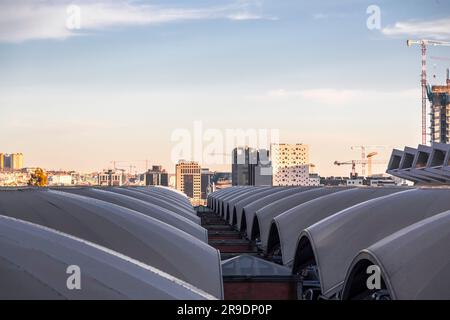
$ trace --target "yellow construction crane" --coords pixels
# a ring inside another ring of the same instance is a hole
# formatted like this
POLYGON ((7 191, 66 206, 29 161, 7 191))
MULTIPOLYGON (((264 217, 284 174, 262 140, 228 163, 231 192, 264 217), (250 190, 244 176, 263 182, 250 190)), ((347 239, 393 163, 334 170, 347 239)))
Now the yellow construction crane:
POLYGON ((407 40, 407 46, 409 47, 413 45, 421 45, 422 63, 421 81, 422 93, 422 144, 426 146, 426 111, 427 89, 427 81, 426 62, 426 58, 427 46, 431 45, 434 46, 450 46, 450 42, 433 40, 420 39, 422 40, 407 40))
MULTIPOLYGON (((383 149, 388 147, 389 146, 381 145, 360 145, 358 146, 352 146, 351 149, 353 150, 357 149, 361 149, 361 163, 360 161, 361 167, 361 172, 362 176, 365 176, 365 166, 369 163, 365 161, 366 159, 366 154, 367 150, 372 149, 383 149)), ((368 174, 371 175, 371 173, 368 174)))
POLYGON ((372 152, 367 155, 368 172, 368 176, 369 178, 372 174, 372 162, 373 162, 372 158, 378 154, 377 152, 372 152))

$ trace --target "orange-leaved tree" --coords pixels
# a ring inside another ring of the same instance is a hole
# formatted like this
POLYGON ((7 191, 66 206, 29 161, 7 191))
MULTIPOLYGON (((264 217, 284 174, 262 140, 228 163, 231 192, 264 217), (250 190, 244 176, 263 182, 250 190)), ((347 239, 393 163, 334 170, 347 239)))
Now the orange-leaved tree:
POLYGON ((36 186, 41 187, 45 186, 48 184, 48 180, 47 175, 42 168, 37 168, 31 175, 31 176, 28 182, 28 185, 32 186, 36 186))

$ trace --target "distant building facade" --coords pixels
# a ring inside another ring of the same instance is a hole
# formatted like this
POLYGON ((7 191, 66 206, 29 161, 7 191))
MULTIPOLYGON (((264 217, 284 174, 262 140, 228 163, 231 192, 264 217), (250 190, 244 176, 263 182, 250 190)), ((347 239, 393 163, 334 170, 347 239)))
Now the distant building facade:
POLYGON ((272 169, 269 151, 264 149, 259 150, 247 147, 238 147, 233 150, 232 155, 232 186, 255 186, 272 185, 272 169))
POLYGON ((210 169, 204 168, 202 169, 201 170, 201 198, 202 200, 206 200, 209 193, 213 192, 212 180, 214 173, 209 170, 210 169))
POLYGON ((309 147, 305 144, 272 144, 271 149, 273 172, 273 186, 306 186, 319 185, 321 181, 314 176, 310 177, 309 147))
POLYGON ((109 170, 105 170, 107 171, 104 171, 98 175, 98 185, 103 186, 122 186, 124 183, 124 176, 123 172, 119 171, 109 170))
POLYGON ((145 174, 145 185, 147 186, 154 185, 169 186, 169 174, 161 167, 163 166, 152 166, 152 169, 148 170, 145 174))
POLYGON ((178 164, 176 164, 176 189, 182 192, 188 196, 193 204, 201 203, 201 197, 202 193, 201 188, 201 166, 197 162, 191 161, 180 160, 178 164))
POLYGON ((48 176, 48 185, 51 186, 68 186, 73 184, 73 178, 71 174, 63 173, 50 173, 49 171, 48 176))
POLYGON ((0 154, 0 170, 3 171, 14 171, 23 169, 24 165, 24 158, 22 153, 5 154, 1 153, 0 154))

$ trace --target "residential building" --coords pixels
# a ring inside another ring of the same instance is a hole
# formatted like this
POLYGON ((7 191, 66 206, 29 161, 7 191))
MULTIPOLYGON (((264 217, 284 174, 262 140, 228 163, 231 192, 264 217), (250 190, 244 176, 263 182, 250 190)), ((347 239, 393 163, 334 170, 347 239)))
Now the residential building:
POLYGON ((201 166, 197 162, 191 161, 180 160, 178 164, 176 164, 176 189, 186 194, 191 200, 192 204, 197 204, 201 202, 201 166))
POLYGON ((23 162, 24 164, 23 158, 23 154, 21 153, 15 153, 11 155, 12 170, 21 170, 23 167, 23 162))
POLYGON ((12 171, 19 170, 23 169, 24 164, 23 155, 22 153, 5 154, 1 153, 0 156, 0 170, 5 171, 12 171))
POLYGON ((12 158, 10 154, 4 154, 4 170, 8 171, 12 170, 12 158))
POLYGON ((169 186, 169 174, 161 167, 163 166, 155 165, 152 168, 145 173, 145 185, 149 186, 150 185, 154 185, 169 186))
POLYGON ((99 174, 98 175, 98 185, 105 186, 122 186, 124 182, 124 175, 122 171, 106 170, 99 174))
POLYGON ((308 145, 304 144, 272 144, 271 149, 273 172, 273 186, 305 186, 318 185, 318 180, 315 178, 310 180, 310 172, 309 149, 308 145))

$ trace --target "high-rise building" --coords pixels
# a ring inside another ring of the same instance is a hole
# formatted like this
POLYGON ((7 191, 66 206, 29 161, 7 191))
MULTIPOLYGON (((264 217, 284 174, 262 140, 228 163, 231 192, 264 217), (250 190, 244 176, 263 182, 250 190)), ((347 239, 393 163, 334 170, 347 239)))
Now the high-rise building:
POLYGON ((4 170, 12 170, 12 156, 9 154, 5 154, 4 157, 4 170))
POLYGON ((273 186, 309 186, 318 184, 316 179, 310 179, 310 174, 309 149, 308 145, 302 144, 272 144, 271 147, 272 162, 273 168, 273 186))
POLYGON ((11 155, 12 170, 19 170, 23 168, 23 154, 21 153, 15 153, 11 155))
POLYGON ((24 164, 23 157, 23 153, 3 154, 1 152, 0 157, 0 170, 4 171, 5 170, 11 171, 16 170, 21 170, 23 167, 23 162, 24 164))
POLYGON ((202 168, 204 169, 201 169, 201 199, 205 200, 207 199, 207 195, 212 192, 212 178, 214 174, 213 172, 209 171, 210 170, 206 168, 202 168))
POLYGON ((259 186, 272 184, 272 170, 269 151, 264 149, 259 150, 247 147, 238 147, 233 150, 232 155, 232 184, 235 186, 244 185, 259 186))
POLYGON ((150 185, 154 185, 169 186, 169 174, 161 167, 163 166, 152 166, 152 169, 148 170, 145 174, 145 185, 149 186, 150 185))
POLYGON ((447 69, 447 74, 446 85, 441 86, 437 85, 433 85, 430 92, 428 94, 429 99, 431 103, 431 113, 430 111, 431 119, 431 142, 443 143, 450 144, 450 78, 449 69, 447 69))
POLYGON ((234 149, 232 153, 232 182, 233 186, 250 185, 250 169, 251 163, 250 155, 253 149, 240 147, 234 149))
POLYGON ((195 204, 201 202, 201 166, 197 162, 181 160, 176 165, 176 189, 182 192, 188 196, 191 200, 191 202, 195 204))

